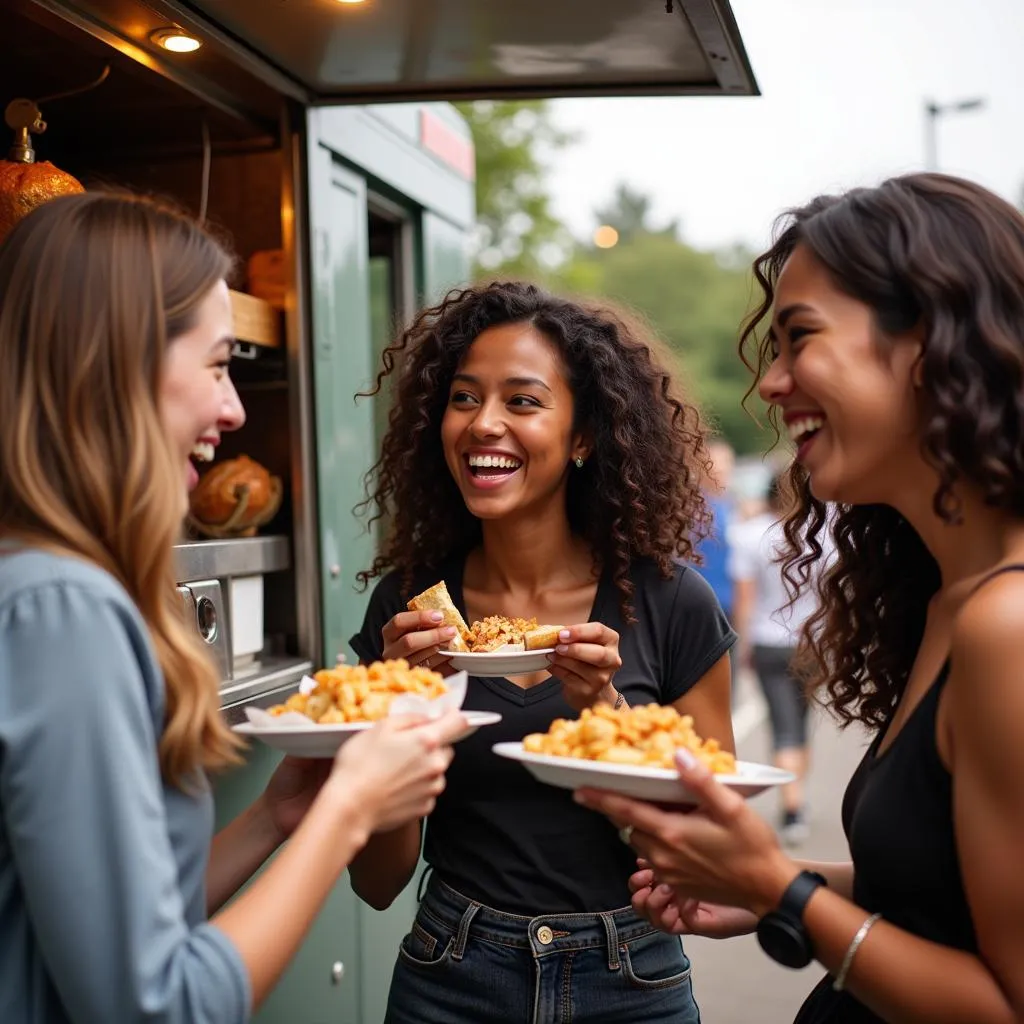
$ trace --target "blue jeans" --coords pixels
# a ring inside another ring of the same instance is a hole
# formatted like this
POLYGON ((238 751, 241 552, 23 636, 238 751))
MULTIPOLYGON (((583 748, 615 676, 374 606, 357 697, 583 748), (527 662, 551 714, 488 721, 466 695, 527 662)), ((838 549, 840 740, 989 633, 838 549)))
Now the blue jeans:
POLYGON ((469 900, 433 876, 410 933, 402 941, 393 974, 384 1024, 681 1024, 699 1024, 700 1016, 692 994, 689 962, 678 939, 658 932, 627 908, 596 914, 558 914, 529 917, 506 914, 469 900))

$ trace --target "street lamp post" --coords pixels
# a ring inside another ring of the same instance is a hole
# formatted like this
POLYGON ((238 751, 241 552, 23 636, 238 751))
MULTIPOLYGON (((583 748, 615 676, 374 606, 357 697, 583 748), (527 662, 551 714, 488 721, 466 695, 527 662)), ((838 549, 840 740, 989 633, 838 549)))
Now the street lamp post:
POLYGON ((938 171, 937 132, 938 119, 945 114, 967 112, 983 108, 986 100, 982 97, 976 97, 945 104, 939 104, 929 100, 925 102, 925 155, 926 169, 932 171, 938 171))

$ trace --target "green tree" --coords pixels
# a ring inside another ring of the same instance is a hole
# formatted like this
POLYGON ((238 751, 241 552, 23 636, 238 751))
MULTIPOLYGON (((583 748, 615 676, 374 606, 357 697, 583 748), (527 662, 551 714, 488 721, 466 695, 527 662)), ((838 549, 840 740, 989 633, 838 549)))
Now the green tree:
POLYGON ((565 258, 573 243, 568 231, 552 211, 546 183, 546 158, 574 142, 577 137, 556 127, 547 101, 479 101, 456 104, 471 128, 476 154, 476 198, 477 206, 476 271, 479 276, 502 272, 517 276, 532 276, 565 258))
POLYGON ((639 231, 609 250, 578 250, 574 257, 549 278, 551 285, 574 293, 607 298, 640 314, 664 341, 676 359, 680 376, 719 430, 740 453, 763 452, 771 442, 771 432, 763 428, 765 410, 756 395, 747 404, 761 422, 761 426, 743 409, 742 402, 752 378, 737 354, 739 326, 750 305, 752 279, 749 270, 752 254, 740 259, 735 247, 722 255, 693 248, 668 232, 639 231))
POLYGON ((649 224, 651 202, 648 196, 634 189, 626 183, 620 183, 616 188, 614 195, 609 205, 596 211, 595 216, 599 224, 613 227, 618 234, 620 243, 628 243, 643 234, 660 234, 674 237, 678 230, 678 223, 674 221, 664 228, 654 231, 649 224))

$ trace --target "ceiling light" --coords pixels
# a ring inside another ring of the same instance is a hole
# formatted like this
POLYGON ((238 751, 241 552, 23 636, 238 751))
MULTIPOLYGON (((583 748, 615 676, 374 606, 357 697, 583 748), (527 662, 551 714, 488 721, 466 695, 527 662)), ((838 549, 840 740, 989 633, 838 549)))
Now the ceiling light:
POLYGON ((352 5, 360 4, 365 2, 365 0, 337 0, 338 3, 352 5))
POLYGON ((202 44, 200 40, 175 27, 157 29, 150 34, 151 40, 166 50, 176 53, 190 53, 199 49, 202 44))

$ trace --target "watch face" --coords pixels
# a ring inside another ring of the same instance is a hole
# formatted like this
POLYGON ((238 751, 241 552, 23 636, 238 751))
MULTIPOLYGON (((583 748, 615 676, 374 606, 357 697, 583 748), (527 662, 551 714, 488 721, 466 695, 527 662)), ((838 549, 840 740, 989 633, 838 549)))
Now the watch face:
POLYGON ((803 926, 776 912, 765 915, 758 924, 757 933, 758 940, 765 953, 781 964, 794 969, 806 967, 812 959, 808 941, 803 926))

